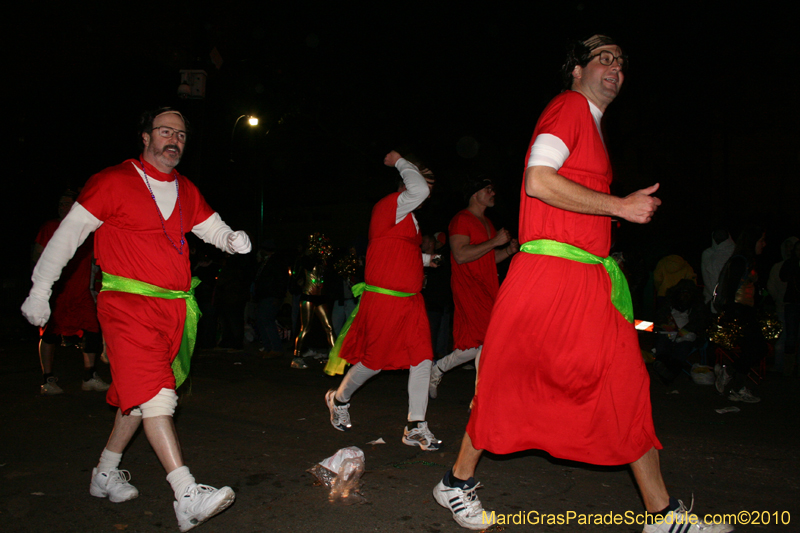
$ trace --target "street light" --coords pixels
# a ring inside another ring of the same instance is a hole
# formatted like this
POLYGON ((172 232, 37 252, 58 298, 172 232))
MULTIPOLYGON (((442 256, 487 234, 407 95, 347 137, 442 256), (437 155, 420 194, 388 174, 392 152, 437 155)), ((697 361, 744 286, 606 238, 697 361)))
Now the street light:
MULTIPOLYGON (((237 118, 233 126, 231 135, 230 152, 230 162, 234 163, 233 155, 234 137, 236 128, 240 120, 246 116, 248 124, 252 127, 258 126, 259 120, 256 116, 243 114, 237 118)), ((261 188, 260 213, 260 224, 258 234, 258 242, 260 243, 262 239, 262 233, 264 214, 263 189, 263 182, 261 188)))
POLYGON ((243 114, 237 118, 232 129, 231 137, 230 150, 230 162, 234 162, 233 155, 233 144, 235 131, 236 127, 241 119, 247 117, 248 119, 248 124, 252 127, 258 125, 259 119, 255 116, 243 114))

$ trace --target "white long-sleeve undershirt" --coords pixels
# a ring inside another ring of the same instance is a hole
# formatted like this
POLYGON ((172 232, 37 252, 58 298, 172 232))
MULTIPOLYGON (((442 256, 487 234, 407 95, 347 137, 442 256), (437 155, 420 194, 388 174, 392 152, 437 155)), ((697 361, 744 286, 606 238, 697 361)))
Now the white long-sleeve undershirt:
POLYGON ((416 166, 401 157, 395 164, 395 166, 401 174, 406 190, 399 195, 397 201, 396 224, 399 224, 407 215, 411 214, 413 221, 418 232, 419 226, 412 212, 418 207, 427 199, 430 194, 430 189, 425 179, 419 171, 416 166))

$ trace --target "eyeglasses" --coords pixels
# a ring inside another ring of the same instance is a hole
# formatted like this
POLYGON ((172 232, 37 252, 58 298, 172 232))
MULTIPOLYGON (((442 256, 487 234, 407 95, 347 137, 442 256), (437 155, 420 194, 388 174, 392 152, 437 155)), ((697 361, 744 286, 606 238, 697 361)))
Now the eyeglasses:
POLYGON ((600 53, 590 57, 590 60, 598 57, 601 64, 605 66, 611 66, 616 61, 620 68, 625 68, 627 65, 627 56, 622 55, 618 56, 614 56, 612 52, 607 50, 600 51, 600 53))
POLYGON ((158 127, 154 127, 152 131, 156 131, 157 130, 160 136, 166 138, 170 138, 174 135, 176 135, 179 142, 184 143, 186 142, 186 137, 187 135, 185 131, 166 126, 160 126, 158 127))

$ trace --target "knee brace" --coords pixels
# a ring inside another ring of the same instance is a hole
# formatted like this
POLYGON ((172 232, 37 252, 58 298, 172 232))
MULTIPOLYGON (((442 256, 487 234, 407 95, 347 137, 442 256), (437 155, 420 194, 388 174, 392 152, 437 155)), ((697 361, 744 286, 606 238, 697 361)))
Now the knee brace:
POLYGON ((143 403, 139 406, 141 410, 143 418, 147 418, 159 416, 173 416, 176 407, 178 402, 178 398, 176 392, 172 389, 162 388, 157 395, 148 401, 143 403))

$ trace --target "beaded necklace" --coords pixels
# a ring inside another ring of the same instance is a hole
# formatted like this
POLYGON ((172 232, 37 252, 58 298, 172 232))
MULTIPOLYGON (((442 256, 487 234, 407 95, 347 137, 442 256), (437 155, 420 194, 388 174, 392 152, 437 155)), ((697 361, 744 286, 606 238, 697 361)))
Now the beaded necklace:
POLYGON ((177 174, 173 168, 173 175, 176 187, 177 202, 179 209, 180 235, 180 248, 178 248, 173 240, 168 234, 165 226, 165 222, 152 189, 147 176, 143 160, 140 157, 141 168, 150 194, 155 204, 157 213, 162 226, 162 229, 165 235, 174 248, 182 255, 182 251, 185 243, 185 238, 183 228, 182 211, 179 192, 179 188, 177 174))

